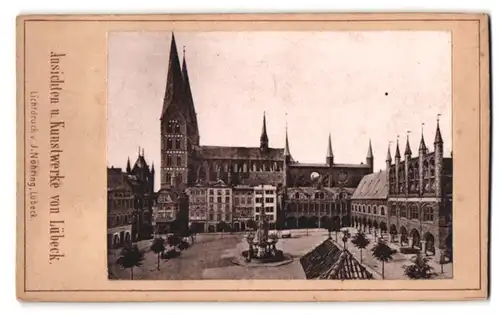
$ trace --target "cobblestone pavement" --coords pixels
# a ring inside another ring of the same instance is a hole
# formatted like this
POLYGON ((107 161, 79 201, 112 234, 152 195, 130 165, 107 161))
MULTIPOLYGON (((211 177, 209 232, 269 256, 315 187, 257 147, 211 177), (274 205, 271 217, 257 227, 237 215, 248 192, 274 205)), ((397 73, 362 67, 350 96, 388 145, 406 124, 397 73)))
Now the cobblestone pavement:
MULTIPOLYGON (((248 267, 237 265, 233 262, 234 258, 249 247, 244 238, 244 233, 230 234, 211 233, 199 234, 196 239, 195 244, 182 252, 180 257, 169 260, 160 259, 160 271, 156 270, 157 257, 152 251, 147 251, 151 243, 151 239, 137 243, 139 248, 146 251, 142 266, 134 268, 134 279, 183 280, 210 279, 305 279, 305 275, 298 259, 328 238, 328 231, 316 229, 314 230, 292 230, 292 237, 279 240, 276 247, 292 257, 294 261, 285 265, 274 267, 248 267)), ((393 256, 393 260, 385 264, 385 279, 407 279, 403 272, 403 266, 410 263, 411 255, 404 255, 398 252, 393 256)), ((381 279, 382 270, 381 263, 371 256, 371 249, 374 244, 374 236, 367 233, 370 243, 363 253, 363 262, 374 274, 375 278, 381 279)), ((440 274, 440 265, 434 262, 430 262, 438 274, 438 278, 451 278, 452 272, 452 264, 444 264, 444 274, 440 274)), ((124 270, 112 263, 111 271, 120 279, 130 279, 130 270, 124 270)), ((347 249, 359 260, 359 251, 349 240, 347 249)), ((119 256, 119 250, 112 250, 109 256, 110 261, 114 262, 119 256)), ((343 233, 338 233, 338 244, 343 246, 341 239, 343 233)), ((353 228, 349 228, 351 235, 355 234, 357 230, 353 228)), ((393 248, 397 248, 397 244, 390 244, 393 248)), ((334 232, 331 238, 336 239, 334 232)))
MULTIPOLYGON (((232 259, 237 255, 241 255, 242 251, 248 249, 243 233, 233 234, 199 234, 194 245, 182 252, 180 257, 169 260, 160 259, 160 271, 156 271, 157 257, 152 251, 147 251, 152 240, 142 241, 137 244, 139 248, 146 251, 143 264, 139 267, 134 267, 134 279, 183 280, 208 279, 304 279, 305 275, 299 261, 300 257, 314 248, 327 238, 327 232, 323 230, 315 230, 307 231, 292 231, 292 238, 282 239, 278 242, 277 247, 293 257, 293 261, 285 265, 274 267, 246 267, 234 264, 232 259)), ((112 263, 111 271, 120 279, 130 279, 130 270, 124 270, 112 263)), ((109 256, 110 262, 118 260, 120 250, 112 250, 109 256)))

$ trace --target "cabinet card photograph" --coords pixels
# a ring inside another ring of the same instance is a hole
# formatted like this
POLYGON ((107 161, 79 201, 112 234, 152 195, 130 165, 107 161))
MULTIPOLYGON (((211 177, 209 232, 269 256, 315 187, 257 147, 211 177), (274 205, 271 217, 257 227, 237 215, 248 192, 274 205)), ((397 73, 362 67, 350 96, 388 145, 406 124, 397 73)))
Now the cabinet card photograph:
POLYGON ((483 15, 440 14, 314 15, 19 16, 18 20, 19 177, 18 215, 18 297, 30 300, 85 301, 303 301, 480 299, 487 296, 487 257, 489 178, 489 70, 487 17, 483 15))

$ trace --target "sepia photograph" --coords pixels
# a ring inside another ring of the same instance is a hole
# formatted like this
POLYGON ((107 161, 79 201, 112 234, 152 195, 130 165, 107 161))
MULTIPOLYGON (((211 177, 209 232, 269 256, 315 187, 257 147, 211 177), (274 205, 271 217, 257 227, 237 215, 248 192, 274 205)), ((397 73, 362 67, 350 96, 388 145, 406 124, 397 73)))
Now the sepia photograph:
POLYGON ((107 34, 107 272, 109 280, 242 280, 265 279, 377 280, 453 279, 452 43, 451 33, 446 31, 219 31, 205 32, 164 30, 160 31, 112 31, 107 34))

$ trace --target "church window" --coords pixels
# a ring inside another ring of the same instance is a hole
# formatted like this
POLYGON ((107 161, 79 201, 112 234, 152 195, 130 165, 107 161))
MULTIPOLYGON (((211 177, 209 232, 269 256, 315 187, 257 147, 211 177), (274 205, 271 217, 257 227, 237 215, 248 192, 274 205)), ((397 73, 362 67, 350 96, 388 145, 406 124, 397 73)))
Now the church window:
POLYGON ((391 207, 391 216, 397 216, 397 208, 395 204, 394 203, 391 207))
POLYGON ((177 121, 174 126, 174 133, 180 133, 180 125, 177 121))
POLYGON ((254 172, 257 171, 257 164, 255 163, 253 163, 253 170, 254 172))
POLYGON ((413 219, 419 219, 418 207, 416 205, 412 205, 410 208, 411 212, 410 210, 410 218, 413 219))
POLYGON ((234 164, 234 172, 238 172, 238 165, 236 164, 234 164))
POLYGON ((176 139, 175 142, 175 149, 182 149, 181 147, 181 143, 180 139, 176 139))
POLYGON ((172 149, 173 147, 173 143, 171 138, 167 138, 167 149, 172 149))
POLYGON ((165 181, 169 184, 171 180, 171 174, 168 172, 166 172, 165 177, 165 181))
POLYGON ((405 205, 402 205, 400 208, 400 217, 405 218, 407 217, 407 209, 405 205))
POLYGON ((380 207, 380 214, 381 216, 385 216, 385 208, 384 207, 380 207))
POLYGON ((182 159, 180 155, 178 156, 177 157, 177 166, 181 166, 182 164, 182 159))
POLYGON ((171 166, 172 164, 172 156, 171 155, 167 155, 167 166, 171 166))
POLYGON ((247 172, 247 165, 245 162, 243 165, 243 172, 247 172))
POLYGON ((426 206, 424 210, 424 221, 434 221, 434 209, 430 206, 426 206))

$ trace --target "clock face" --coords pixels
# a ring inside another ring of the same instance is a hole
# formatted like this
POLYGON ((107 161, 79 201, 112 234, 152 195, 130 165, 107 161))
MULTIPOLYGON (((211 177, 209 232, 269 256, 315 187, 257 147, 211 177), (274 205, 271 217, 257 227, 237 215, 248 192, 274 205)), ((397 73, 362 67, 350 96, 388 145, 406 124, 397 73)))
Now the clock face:
POLYGON ((346 172, 345 171, 341 171, 338 176, 338 182, 341 184, 345 184, 347 182, 348 176, 346 172))

